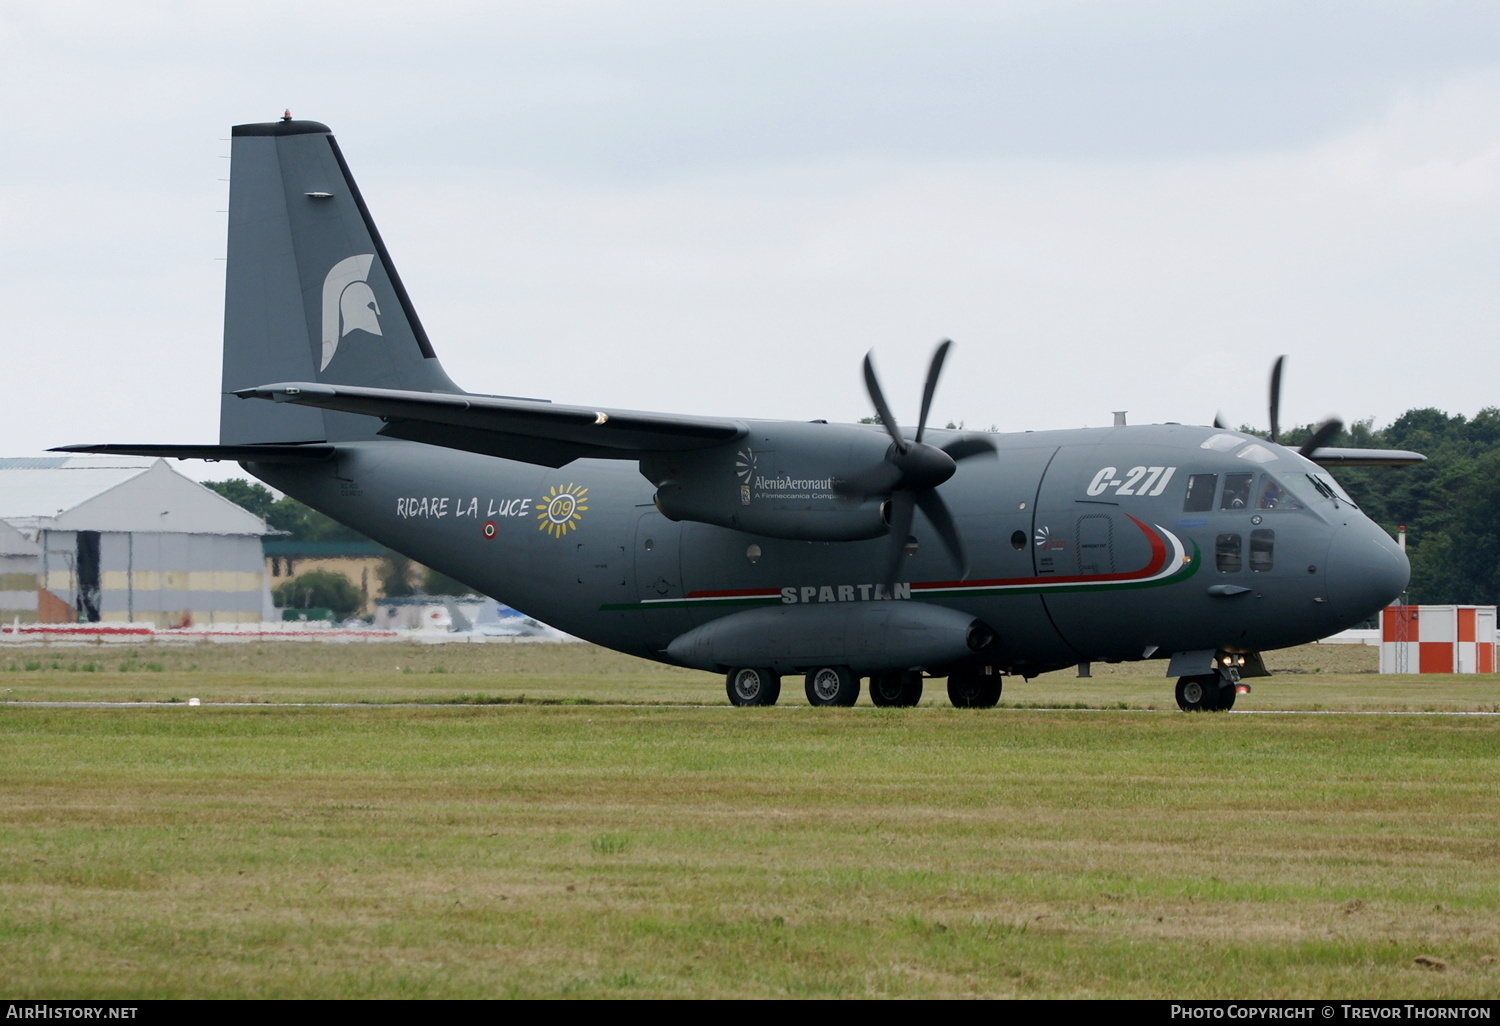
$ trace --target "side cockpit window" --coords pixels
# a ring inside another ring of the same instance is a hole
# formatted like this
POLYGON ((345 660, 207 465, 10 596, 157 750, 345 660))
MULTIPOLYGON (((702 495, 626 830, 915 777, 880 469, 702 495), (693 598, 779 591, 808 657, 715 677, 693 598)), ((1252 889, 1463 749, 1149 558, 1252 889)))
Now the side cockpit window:
POLYGON ((1288 509, 1301 509, 1301 505, 1293 495, 1275 478, 1270 475, 1266 475, 1262 482, 1256 504, 1257 510, 1288 509))
POLYGON ((1250 473, 1225 474, 1225 484, 1220 508, 1226 510, 1240 510, 1248 508, 1251 500, 1252 485, 1255 475, 1250 473))
POLYGON ((1212 509, 1214 495, 1217 484, 1217 474, 1194 474, 1189 476, 1183 508, 1184 512, 1205 512, 1212 509))

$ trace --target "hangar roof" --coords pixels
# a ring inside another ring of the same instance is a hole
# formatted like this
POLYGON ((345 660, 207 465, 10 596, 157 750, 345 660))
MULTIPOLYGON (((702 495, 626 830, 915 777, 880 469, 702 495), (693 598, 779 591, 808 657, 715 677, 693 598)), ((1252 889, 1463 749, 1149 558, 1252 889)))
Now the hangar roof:
POLYGON ((134 457, 74 456, 0 459, 0 517, 18 529, 83 530, 118 532, 161 532, 229 535, 264 535, 270 530, 263 520, 174 470, 165 460, 134 457))
POLYGON ((0 520, 0 557, 23 555, 28 556, 34 556, 40 554, 40 549, 31 541, 3 520, 0 520))

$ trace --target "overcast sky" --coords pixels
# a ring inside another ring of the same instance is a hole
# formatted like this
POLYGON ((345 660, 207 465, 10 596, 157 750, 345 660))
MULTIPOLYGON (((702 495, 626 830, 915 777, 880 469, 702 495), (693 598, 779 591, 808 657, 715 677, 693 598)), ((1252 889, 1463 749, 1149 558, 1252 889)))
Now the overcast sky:
MULTIPOLYGON (((1494 370, 1500 326, 1500 3, 1137 2, 579 3, 22 3, 0 0, 0 74, 7 132, 0 148, 0 456, 78 442, 216 441, 230 125, 293 115, 332 126, 447 372, 465 388, 620 408, 847 421, 869 413, 858 362, 872 348, 897 415, 914 420, 926 361, 939 337, 956 339, 932 419, 1011 431, 1107 424, 1119 408, 1133 421, 1265 423, 1266 379, 1274 355, 1289 354, 1281 416, 1290 425, 1337 414, 1384 424, 1415 405, 1469 415, 1499 402, 1494 370)), ((194 476, 240 476, 237 466, 199 467, 194 476)))

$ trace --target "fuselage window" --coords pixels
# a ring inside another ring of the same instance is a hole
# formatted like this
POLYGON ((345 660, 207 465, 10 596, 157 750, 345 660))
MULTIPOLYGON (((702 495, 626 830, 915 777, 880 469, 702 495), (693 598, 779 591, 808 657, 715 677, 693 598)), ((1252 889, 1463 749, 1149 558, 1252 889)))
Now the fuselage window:
POLYGON ((1266 475, 1263 480, 1256 506, 1259 510, 1282 509, 1298 509, 1302 506, 1291 493, 1278 481, 1270 475, 1266 475))
POLYGON ((1211 510, 1217 482, 1217 474, 1194 474, 1189 476, 1183 512, 1202 512, 1211 510))
POLYGON ((1253 480, 1256 475, 1249 473, 1225 474, 1225 485, 1220 508, 1226 510, 1239 510, 1247 508, 1250 503, 1253 480))
POLYGON ((1251 531, 1249 558, 1250 569, 1254 572, 1267 572, 1273 569, 1275 536, 1272 530, 1261 529, 1251 531))
POLYGON ((1230 573, 1239 572, 1242 568, 1242 537, 1237 534, 1219 534, 1216 540, 1216 563, 1218 571, 1222 573, 1230 573))

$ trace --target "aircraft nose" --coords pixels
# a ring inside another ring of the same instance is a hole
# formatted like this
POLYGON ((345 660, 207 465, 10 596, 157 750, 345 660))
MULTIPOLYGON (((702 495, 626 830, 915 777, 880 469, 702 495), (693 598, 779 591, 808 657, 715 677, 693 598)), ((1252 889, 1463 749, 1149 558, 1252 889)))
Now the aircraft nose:
POLYGON ((1332 611, 1340 621, 1355 624, 1370 617, 1399 597, 1409 582, 1410 566, 1406 556, 1393 538, 1371 521, 1348 523, 1338 529, 1331 542, 1327 562, 1329 598, 1332 611))

